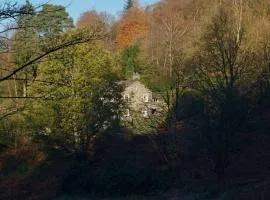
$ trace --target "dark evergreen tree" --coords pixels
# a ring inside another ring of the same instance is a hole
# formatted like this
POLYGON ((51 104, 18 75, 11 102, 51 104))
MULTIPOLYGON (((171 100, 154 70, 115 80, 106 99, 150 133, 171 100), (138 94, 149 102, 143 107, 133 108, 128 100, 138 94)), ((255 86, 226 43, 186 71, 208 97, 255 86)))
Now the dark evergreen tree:
MULTIPOLYGON (((22 6, 20 10, 20 16, 18 17, 17 24, 18 29, 16 32, 14 37, 15 41, 13 48, 16 53, 13 56, 13 61, 16 66, 21 66, 30 61, 33 56, 35 56, 37 52, 37 43, 38 45, 37 38, 35 32, 35 26, 34 22, 35 12, 34 8, 31 3, 27 0, 26 1, 25 5, 22 6)), ((20 78, 24 79, 20 85, 22 86, 21 91, 22 96, 27 96, 27 90, 28 80, 32 78, 35 78, 36 74, 36 67, 37 66, 33 65, 32 66, 27 69, 28 70, 24 70, 17 76, 20 76, 20 78)))
MULTIPOLYGON (((21 9, 21 14, 18 19, 17 22, 18 29, 15 34, 15 38, 14 51, 16 52, 13 56, 13 61, 16 66, 21 66, 28 62, 44 51, 46 51, 55 45, 61 36, 62 33, 73 26, 73 20, 71 19, 63 6, 59 6, 47 4, 43 5, 42 10, 36 14, 34 8, 28 0, 27 0, 25 5, 21 9)), ((21 88, 23 96, 27 96, 27 90, 28 82, 32 80, 36 77, 37 71, 36 65, 31 65, 27 70, 23 70, 19 75, 19 78, 24 80, 21 88)))
POLYGON ((124 66, 125 78, 129 78, 131 77, 133 73, 139 72, 139 65, 137 59, 139 51, 139 47, 137 43, 134 44, 124 49, 122 53, 122 61, 124 66))
POLYGON ((25 5, 21 8, 21 14, 18 19, 17 22, 18 30, 15 34, 15 44, 14 49, 16 53, 14 57, 14 61, 17 65, 21 65, 28 61, 31 57, 35 51, 33 48, 33 40, 35 37, 35 33, 33 21, 34 17, 34 9, 30 2, 27 0, 25 5))
POLYGON ((126 0, 124 8, 125 11, 129 10, 134 4, 134 0, 126 0))
POLYGON ((42 6, 42 11, 37 15, 35 23, 39 25, 38 27, 38 31, 39 35, 40 36, 44 38, 55 39, 68 29, 73 27, 73 21, 72 19, 66 11, 64 6, 53 5, 49 4, 46 4, 42 6))

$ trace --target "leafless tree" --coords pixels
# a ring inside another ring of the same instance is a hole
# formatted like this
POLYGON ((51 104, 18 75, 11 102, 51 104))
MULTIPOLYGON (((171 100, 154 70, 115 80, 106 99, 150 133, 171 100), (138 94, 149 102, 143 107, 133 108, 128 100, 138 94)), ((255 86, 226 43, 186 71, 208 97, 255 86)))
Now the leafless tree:
POLYGON ((236 132, 243 121, 244 114, 243 109, 244 103, 241 99, 238 86, 243 74, 249 65, 247 56, 250 55, 243 50, 243 38, 244 34, 242 13, 242 0, 240 3, 235 5, 234 7, 230 4, 221 4, 218 8, 216 13, 212 19, 206 30, 206 32, 202 38, 203 43, 200 52, 197 57, 197 73, 200 78, 201 88, 206 96, 207 105, 205 115, 206 123, 205 134, 208 142, 207 145, 210 157, 213 162, 213 168, 219 177, 223 177, 229 162, 229 152, 233 144, 233 140, 236 132))

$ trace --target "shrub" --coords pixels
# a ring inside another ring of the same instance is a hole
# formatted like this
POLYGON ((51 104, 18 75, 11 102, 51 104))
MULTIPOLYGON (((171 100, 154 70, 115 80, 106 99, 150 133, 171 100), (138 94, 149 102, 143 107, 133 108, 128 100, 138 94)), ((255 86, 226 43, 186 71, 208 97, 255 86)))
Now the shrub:
POLYGON ((163 190, 167 189, 172 183, 176 176, 170 170, 166 170, 150 169, 131 166, 120 166, 117 164, 110 163, 112 164, 109 166, 105 166, 100 168, 96 168, 88 164, 77 164, 79 163, 73 165, 69 170, 65 179, 63 183, 63 191, 70 193, 78 193, 78 191, 81 191, 89 193, 96 193, 106 195, 115 196, 119 196, 133 193, 138 194, 142 193, 144 194, 156 190, 163 190))

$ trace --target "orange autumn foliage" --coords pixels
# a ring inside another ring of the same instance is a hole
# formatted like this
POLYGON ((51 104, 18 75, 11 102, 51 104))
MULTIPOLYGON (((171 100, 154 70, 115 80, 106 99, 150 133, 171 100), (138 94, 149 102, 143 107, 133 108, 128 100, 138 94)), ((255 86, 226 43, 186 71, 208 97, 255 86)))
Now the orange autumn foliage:
POLYGON ((94 10, 89 10, 91 11, 87 11, 83 13, 82 13, 78 21, 77 25, 84 28, 101 32, 105 32, 108 25, 106 22, 106 13, 98 13, 98 12, 94 10))
POLYGON ((115 34, 116 46, 118 49, 122 49, 128 47, 138 39, 143 38, 146 33, 148 29, 147 14, 141 9, 137 6, 134 6, 122 15, 122 17, 119 21, 115 26, 115 34))

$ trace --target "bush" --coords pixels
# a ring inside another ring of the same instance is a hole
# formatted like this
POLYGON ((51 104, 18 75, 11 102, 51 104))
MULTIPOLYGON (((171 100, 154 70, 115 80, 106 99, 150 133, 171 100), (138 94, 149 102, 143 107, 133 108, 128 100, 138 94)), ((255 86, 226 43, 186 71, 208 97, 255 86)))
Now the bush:
POLYGON ((203 114, 204 108, 204 100, 201 94, 198 92, 194 90, 188 90, 184 92, 183 95, 180 95, 180 99, 178 101, 180 105, 176 112, 177 114, 177 119, 179 120, 184 119, 195 116, 203 114))
POLYGON ((182 112, 181 114, 185 117, 191 117, 193 116, 202 114, 204 111, 204 100, 202 96, 200 93, 193 90, 189 90, 183 94, 182 101, 182 112))
POLYGON ((39 150, 38 145, 32 142, 32 141, 29 137, 23 136, 21 136, 16 138, 16 148, 13 148, 7 149, 7 151, 0 156, 1 163, 0 167, 1 175, 6 176, 12 176, 19 177, 27 175, 30 172, 42 165, 46 159, 47 158, 45 154, 39 150))
POLYGON ((128 166, 120 166, 116 164, 111 163, 111 165, 98 168, 85 163, 81 164, 76 163, 69 170, 65 179, 63 183, 63 191, 66 193, 76 193, 80 192, 93 193, 112 196, 119 196, 133 193, 138 194, 142 193, 144 194, 156 190, 163 190, 167 189, 171 185, 176 176, 171 171, 167 170, 150 169, 128 166))

